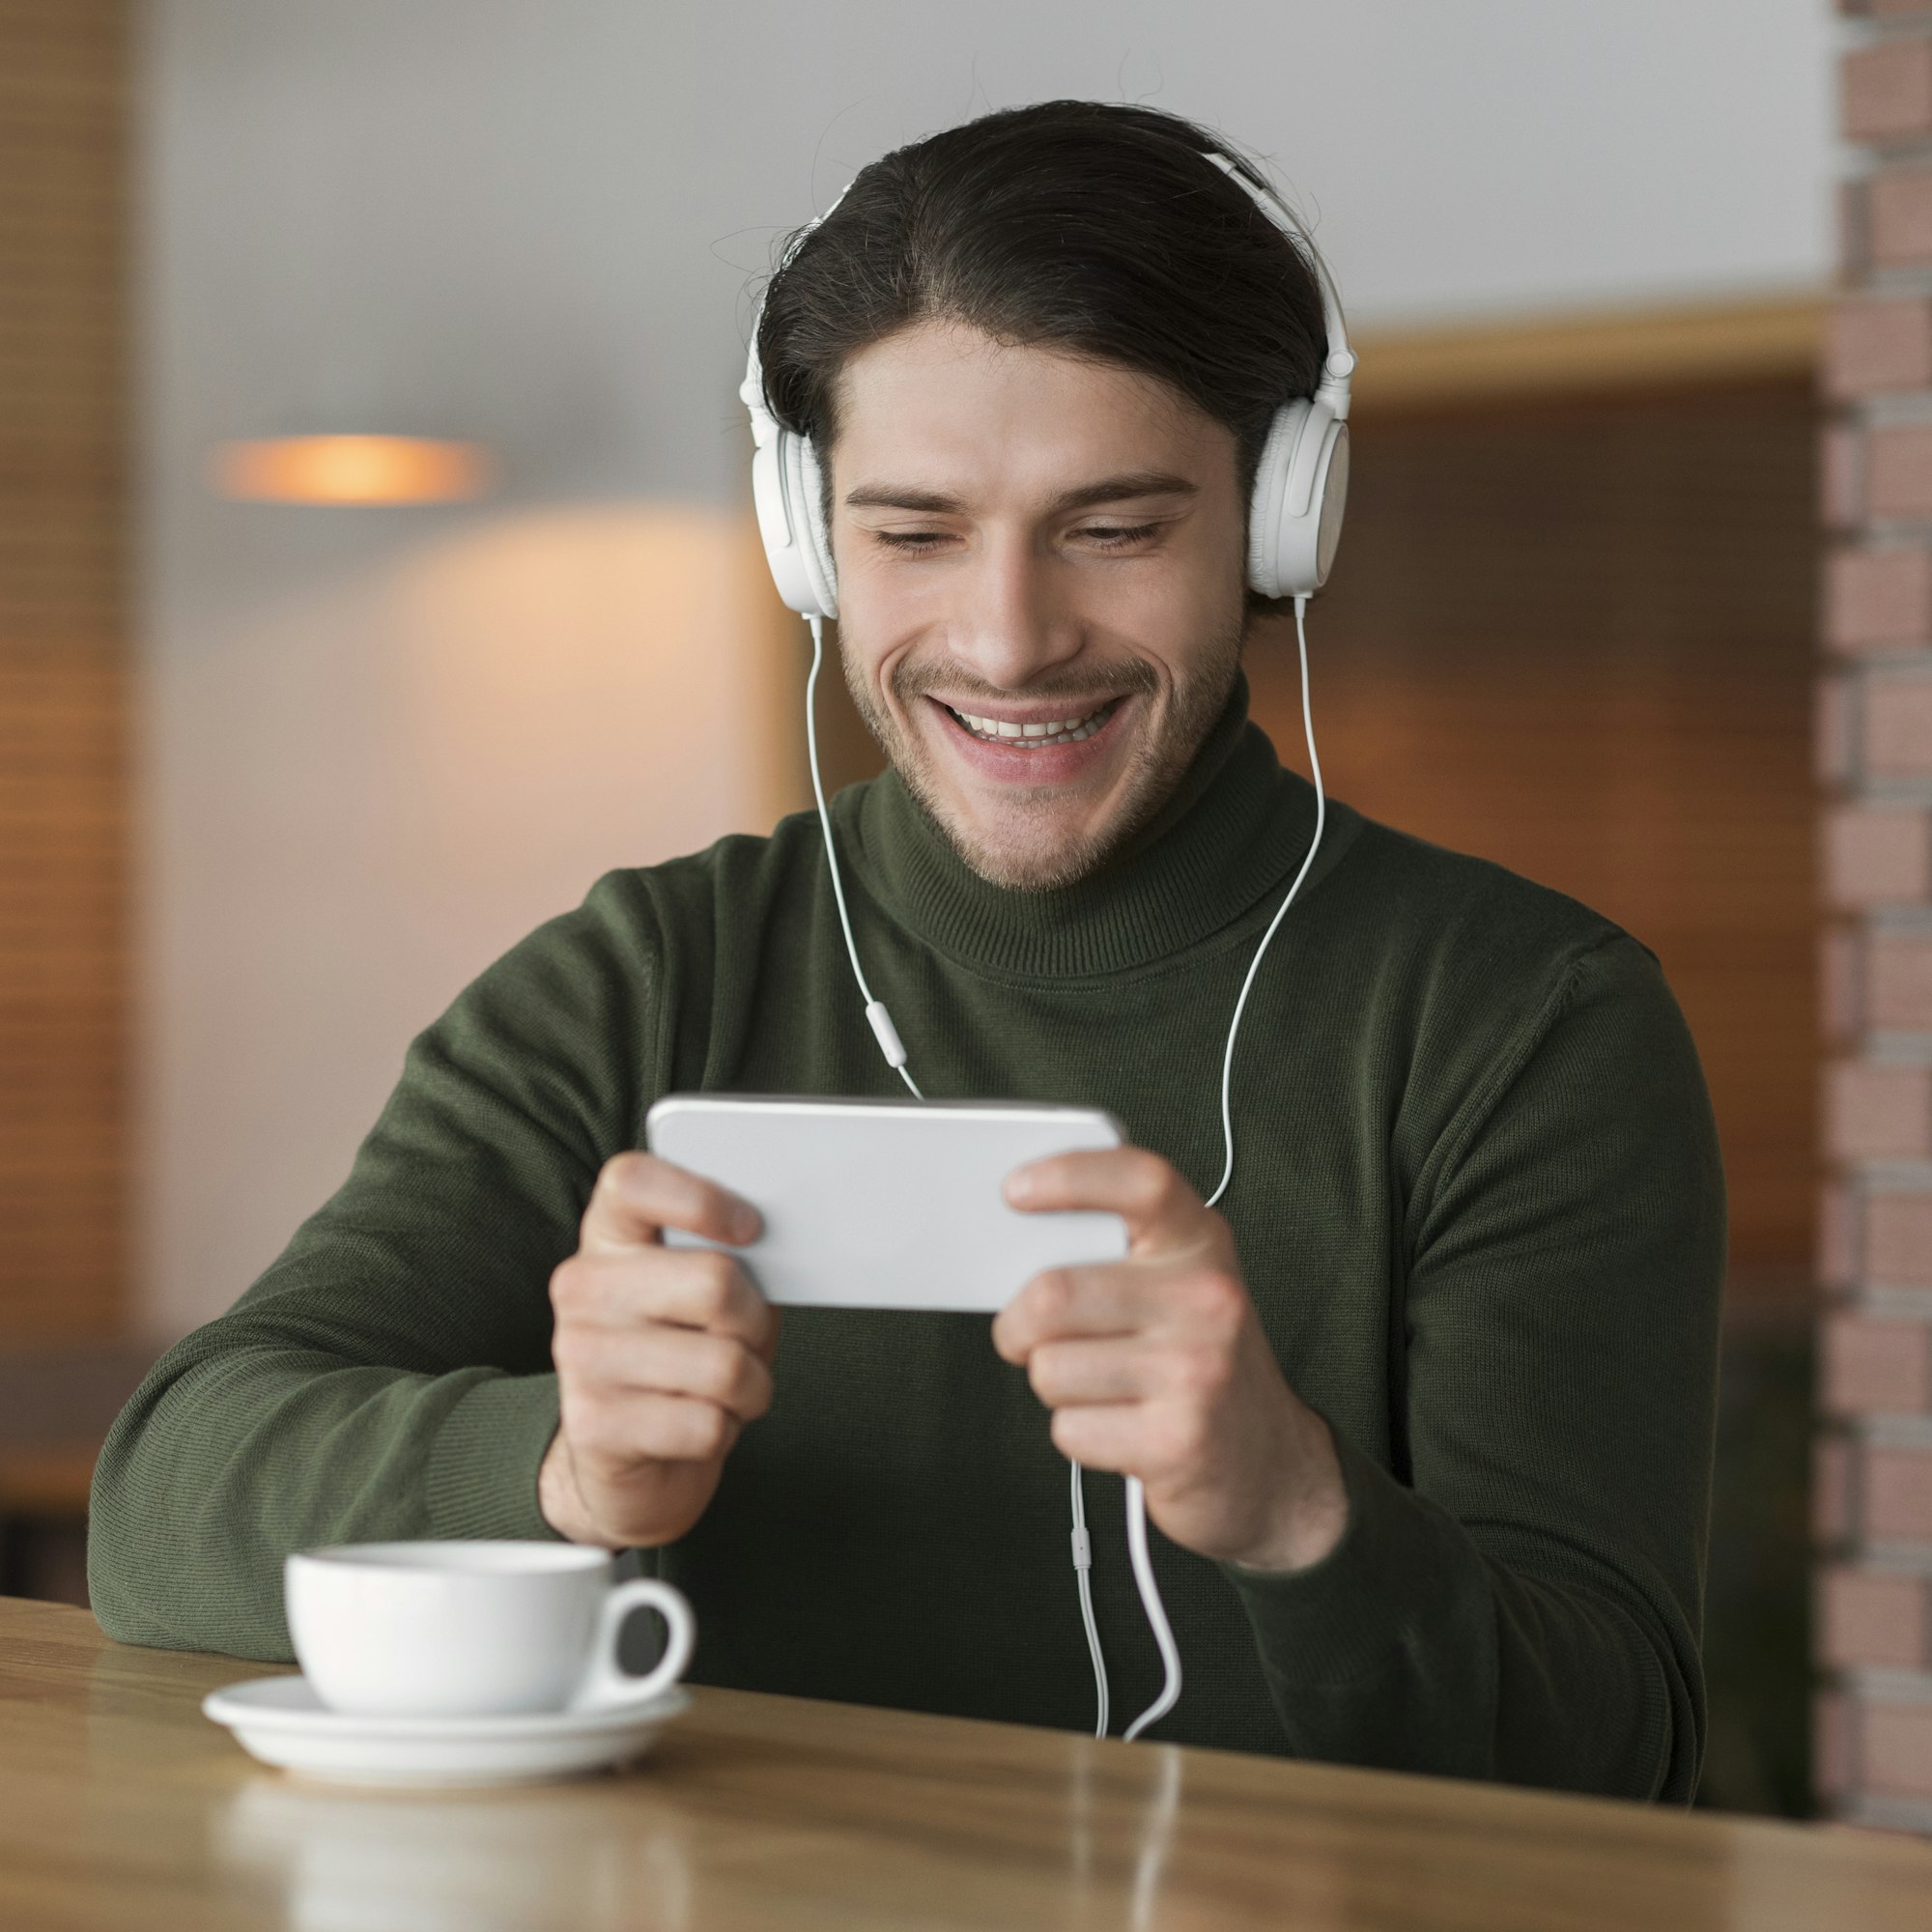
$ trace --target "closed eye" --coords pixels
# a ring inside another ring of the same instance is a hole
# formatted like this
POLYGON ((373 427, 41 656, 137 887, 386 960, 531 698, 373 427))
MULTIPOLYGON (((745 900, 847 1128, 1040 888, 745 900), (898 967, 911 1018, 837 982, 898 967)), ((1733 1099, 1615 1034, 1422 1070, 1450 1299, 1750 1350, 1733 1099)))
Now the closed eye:
POLYGON ((1086 526, 1075 533, 1099 543, 1103 548, 1124 548, 1152 534, 1162 526, 1157 522, 1134 526, 1086 526))
MULTIPOLYGON (((1162 526, 1158 522, 1130 526, 1094 526, 1082 527, 1073 533, 1093 542, 1102 549, 1125 549, 1155 533, 1162 526)), ((927 551, 949 540, 952 533, 940 531, 895 531, 882 529, 871 532, 877 541, 889 547, 915 554, 927 551)))
POLYGON ((932 531, 898 531, 877 530, 872 533, 878 542, 887 546, 906 551, 925 550, 947 540, 949 533, 932 531))

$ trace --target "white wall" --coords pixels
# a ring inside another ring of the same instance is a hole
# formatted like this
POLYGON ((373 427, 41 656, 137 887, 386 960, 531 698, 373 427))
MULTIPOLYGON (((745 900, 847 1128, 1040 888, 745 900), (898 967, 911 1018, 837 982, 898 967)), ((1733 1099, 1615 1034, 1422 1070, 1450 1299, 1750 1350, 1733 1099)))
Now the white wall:
POLYGON ((1826 272, 1830 5, 1817 0, 1203 0, 1191 4, 741 0, 150 0, 143 298, 143 1313, 150 1327, 174 1332, 227 1305, 341 1175, 412 1033, 483 963, 610 866, 649 860, 766 820, 790 776, 768 716, 739 697, 771 682, 769 610, 747 589, 739 509, 746 444, 735 404, 750 272, 873 154, 990 107, 1065 94, 1146 99, 1214 123, 1268 156, 1313 217, 1357 320, 1403 319, 1809 284, 1826 272), (358 426, 473 435, 497 450, 508 479, 494 501, 463 510, 337 511, 219 503, 198 482, 207 448, 234 435, 358 426))

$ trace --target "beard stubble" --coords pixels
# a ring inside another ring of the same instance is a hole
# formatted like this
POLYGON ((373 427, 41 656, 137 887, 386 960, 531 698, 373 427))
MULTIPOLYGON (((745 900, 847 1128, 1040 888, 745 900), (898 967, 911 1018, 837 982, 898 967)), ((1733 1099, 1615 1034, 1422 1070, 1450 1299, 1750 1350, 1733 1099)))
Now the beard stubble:
MULTIPOLYGON (((1040 893, 1063 889, 1092 875, 1140 832, 1170 799, 1226 703, 1239 667, 1249 626, 1242 611, 1206 641, 1193 675, 1175 685, 1174 702, 1156 729, 1140 733, 1110 816, 1089 833, 1070 839, 1055 832, 1045 809, 1060 788, 1013 789, 1009 801, 1020 816, 1038 809, 1037 835, 995 850, 973 834, 939 793, 924 748, 866 687, 855 654, 840 647, 841 668, 856 709, 909 791, 968 868, 989 884, 1009 890, 1040 893)), ((1146 659, 1128 656, 1106 666, 1097 677, 1094 668, 1055 668, 1015 692, 989 686, 965 668, 946 661, 902 663, 890 679, 893 695, 905 714, 942 686, 953 698, 1091 698, 1097 686, 1111 695, 1154 697, 1161 688, 1158 674, 1146 659)))

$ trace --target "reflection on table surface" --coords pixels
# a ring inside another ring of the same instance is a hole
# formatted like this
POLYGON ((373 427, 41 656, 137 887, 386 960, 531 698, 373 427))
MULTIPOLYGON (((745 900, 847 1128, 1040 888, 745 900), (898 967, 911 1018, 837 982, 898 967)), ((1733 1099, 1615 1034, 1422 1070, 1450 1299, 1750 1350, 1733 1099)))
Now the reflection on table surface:
MULTIPOLYGON (((801 1835, 731 1849, 721 1833, 698 1846, 693 1821, 630 1779, 583 1780, 563 1804, 543 1790, 407 1796, 324 1787, 272 1776, 254 1776, 211 1815, 214 1861, 245 1891, 300 1932, 518 1932, 534 1925, 595 1926, 642 1923, 672 1932, 701 1924, 740 1922, 757 1892, 773 1907, 790 1887, 782 1861, 798 1856, 801 1906, 807 1901, 807 1868, 817 1861, 833 1877, 836 1867, 801 1835), (738 1896, 737 1870, 752 1882, 738 1896)), ((1105 1875, 1095 1865, 1090 1768, 1075 1769, 1068 1847, 1074 1922, 1155 1924, 1162 1867, 1184 1774, 1184 1752, 1158 1747, 1149 1753, 1154 1777, 1138 1845, 1122 1915, 1122 1872, 1105 1875)), ((920 1907, 909 1885, 903 1923, 917 1923, 920 1907)))
POLYGON ((634 1770, 563 1784, 455 1793, 392 1794, 301 1782, 256 1765, 197 1710, 203 1693, 260 1668, 213 1658, 109 1645, 84 1611, 0 1600, 0 1924, 12 1932, 76 1926, 351 1928, 358 1932, 512 1932, 512 1928, 839 1926, 1483 1928, 1923 1928, 1932 1910, 1932 1849, 1918 1842, 1157 1746, 1100 1743, 1057 1732, 707 1690, 634 1770))
POLYGON ((554 1806, 515 1791, 408 1797, 332 1789, 264 1776, 251 1779, 211 1817, 215 1863, 301 1932, 512 1932, 547 1922, 593 1926, 631 1920, 672 1929, 692 1924, 692 1870, 681 1820, 661 1805, 621 1817, 593 1802, 554 1806))

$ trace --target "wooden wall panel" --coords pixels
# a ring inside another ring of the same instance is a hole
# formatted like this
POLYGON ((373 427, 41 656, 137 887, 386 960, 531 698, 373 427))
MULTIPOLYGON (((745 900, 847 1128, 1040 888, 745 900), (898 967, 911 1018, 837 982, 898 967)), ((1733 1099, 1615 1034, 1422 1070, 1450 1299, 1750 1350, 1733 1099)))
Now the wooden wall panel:
MULTIPOLYGON (((1309 609, 1317 742, 1331 789, 1366 813, 1443 844, 1488 857, 1581 898, 1627 927, 1657 952, 1688 1015, 1712 1089, 1726 1158, 1737 1278, 1798 1280, 1808 1266, 1816 1189, 1813 790, 1810 724, 1815 628, 1814 399, 1809 381, 1793 380, 1523 407, 1361 416, 1355 426, 1354 496, 1333 586, 1309 609)), ((1305 768, 1291 635, 1265 637, 1250 657, 1257 710, 1285 757, 1305 768)))
POLYGON ((127 958, 126 339, 128 8, 119 0, 0 0, 0 1341, 99 1338, 123 1322, 127 1228, 127 958))

